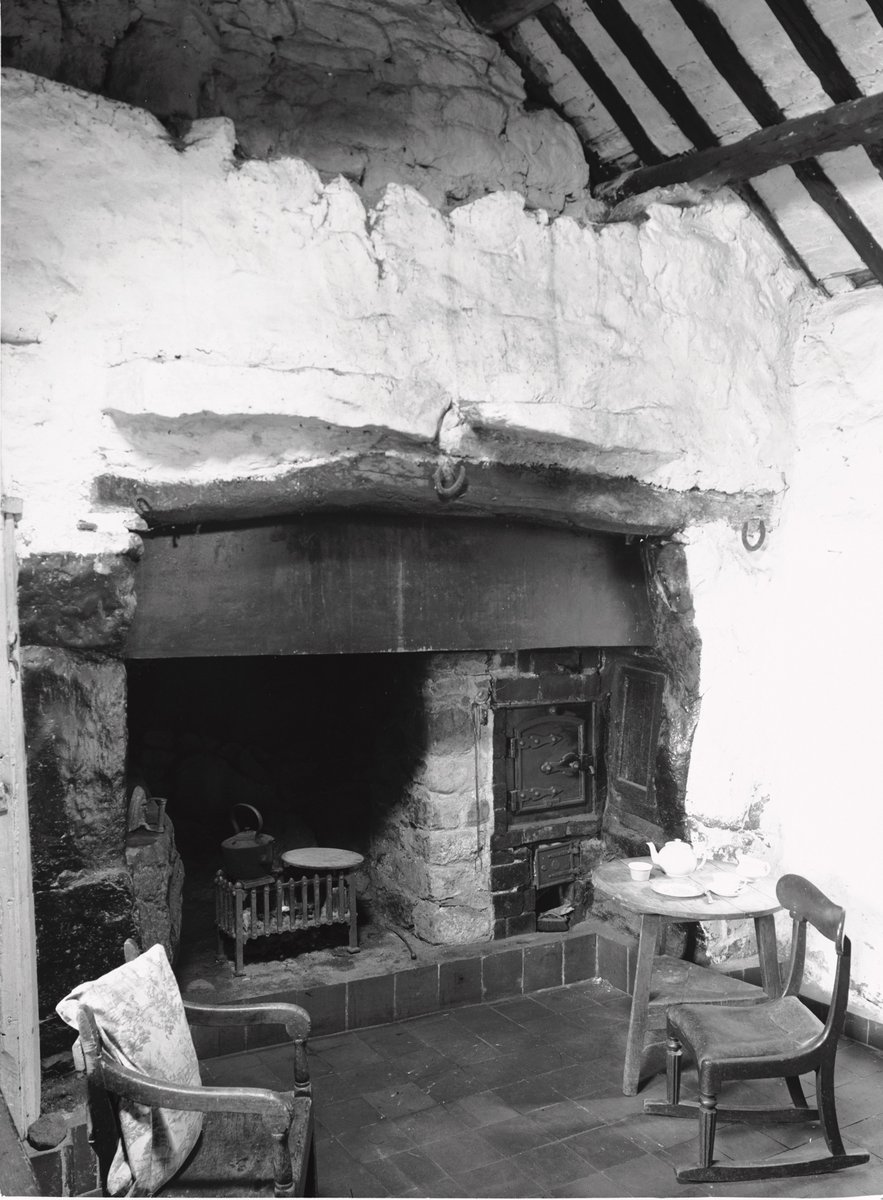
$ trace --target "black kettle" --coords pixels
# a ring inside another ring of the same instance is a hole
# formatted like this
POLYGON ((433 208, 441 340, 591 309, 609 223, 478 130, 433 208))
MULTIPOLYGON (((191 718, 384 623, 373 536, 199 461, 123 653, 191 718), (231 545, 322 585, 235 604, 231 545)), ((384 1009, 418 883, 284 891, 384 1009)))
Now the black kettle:
POLYGON ((252 805, 240 803, 233 806, 230 815, 235 834, 221 842, 223 869, 230 879, 245 881, 271 873, 275 851, 275 840, 271 835, 262 833, 263 823, 261 815, 252 805), (246 809, 252 814, 257 826, 240 827, 235 815, 238 809, 246 809))

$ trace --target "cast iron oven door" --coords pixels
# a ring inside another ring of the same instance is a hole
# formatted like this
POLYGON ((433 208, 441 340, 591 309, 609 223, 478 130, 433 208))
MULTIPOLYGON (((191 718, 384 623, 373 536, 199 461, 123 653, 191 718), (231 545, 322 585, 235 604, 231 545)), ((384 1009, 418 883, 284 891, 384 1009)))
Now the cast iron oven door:
POLYGON ((507 795, 509 814, 516 820, 536 820, 538 816, 556 815, 568 811, 591 812, 594 808, 593 704, 507 710, 507 795))

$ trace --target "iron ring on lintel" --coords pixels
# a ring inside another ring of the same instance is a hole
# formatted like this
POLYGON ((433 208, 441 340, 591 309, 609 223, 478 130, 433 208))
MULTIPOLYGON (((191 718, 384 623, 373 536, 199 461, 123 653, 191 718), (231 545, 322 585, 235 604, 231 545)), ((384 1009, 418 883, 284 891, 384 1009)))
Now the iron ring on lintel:
POLYGON ((758 550, 764 545, 766 538, 766 529, 765 522, 760 518, 751 518, 742 523, 741 540, 743 545, 748 552, 754 552, 758 550))
POLYGON ((467 484, 465 464, 461 462, 458 466, 453 478, 445 464, 440 462, 436 468, 433 477, 435 489, 440 499, 446 500, 455 499, 466 490, 467 484))

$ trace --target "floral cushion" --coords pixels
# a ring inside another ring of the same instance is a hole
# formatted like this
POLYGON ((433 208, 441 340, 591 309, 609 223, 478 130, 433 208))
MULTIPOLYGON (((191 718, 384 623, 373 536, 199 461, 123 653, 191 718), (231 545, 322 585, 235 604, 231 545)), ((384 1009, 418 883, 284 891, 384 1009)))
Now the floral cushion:
MULTIPOLYGON (((93 1013, 108 1053, 117 1063, 166 1083, 199 1086, 201 1082, 198 1063, 178 987, 163 946, 157 944, 140 956, 97 979, 78 986, 56 1006, 63 1020, 76 1029, 80 1003, 86 1004, 93 1013)), ((154 1109, 120 1098, 118 1104, 121 1138, 108 1175, 109 1195, 152 1195, 178 1170, 197 1142, 203 1125, 203 1113, 168 1109, 154 1109)))

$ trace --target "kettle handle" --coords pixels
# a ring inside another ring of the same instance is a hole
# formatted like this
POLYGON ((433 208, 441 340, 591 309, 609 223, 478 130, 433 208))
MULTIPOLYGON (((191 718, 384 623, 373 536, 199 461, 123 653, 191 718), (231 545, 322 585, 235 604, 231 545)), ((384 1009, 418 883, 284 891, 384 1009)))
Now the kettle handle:
POLYGON ((263 823, 261 815, 255 807, 245 803, 241 802, 234 805, 230 813, 230 817, 235 833, 240 833, 240 827, 234 815, 235 810, 239 808, 244 808, 252 812, 257 819, 257 828, 256 832, 260 833, 263 827, 263 823))

